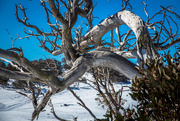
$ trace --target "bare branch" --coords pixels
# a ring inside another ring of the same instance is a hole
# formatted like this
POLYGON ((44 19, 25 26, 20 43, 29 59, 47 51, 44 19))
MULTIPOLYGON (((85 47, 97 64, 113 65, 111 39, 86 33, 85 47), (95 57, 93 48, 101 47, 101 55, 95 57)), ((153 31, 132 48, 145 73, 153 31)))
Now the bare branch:
POLYGON ((93 23, 92 25, 93 18, 92 20, 93 16, 93 13, 92 15, 94 8, 96 5, 95 6, 91 7, 90 11, 88 15, 86 17, 87 20, 89 25, 89 30, 88 28, 87 32, 91 30, 93 27, 93 23))
POLYGON ((61 118, 56 115, 53 104, 50 98, 48 105, 51 107, 51 111, 57 120, 62 121, 68 121, 66 120, 61 118))
POLYGON ((81 17, 86 17, 86 16, 89 12, 93 6, 93 4, 92 0, 84 0, 84 1, 86 4, 84 8, 84 9, 77 8, 79 9, 77 9, 78 15, 83 16, 81 17))
POLYGON ((80 105, 86 109, 94 119, 95 120, 97 120, 96 116, 92 113, 92 112, 85 104, 80 98, 80 97, 77 96, 73 90, 69 87, 68 88, 68 89, 74 96, 78 101, 80 101, 79 105, 80 105))
POLYGON ((155 16, 163 13, 160 13, 164 10, 163 9, 153 15, 150 19, 149 17, 149 21, 155 17, 155 16))
POLYGON ((64 6, 69 10, 70 9, 69 4, 67 5, 65 1, 61 0, 60 0, 61 2, 61 4, 62 2, 64 6))
POLYGON ((32 24, 27 23, 28 18, 27 18, 25 10, 27 10, 25 8, 20 5, 19 6, 20 10, 23 12, 25 19, 23 19, 21 20, 18 15, 18 6, 16 5, 15 4, 16 8, 16 17, 18 21, 19 22, 23 24, 28 27, 33 28, 38 32, 36 33, 42 34, 41 30, 36 26, 34 25, 30 25, 32 24))
POLYGON ((34 110, 33 114, 32 115, 32 121, 36 118, 38 119, 38 117, 40 113, 44 108, 47 104, 50 98, 53 94, 51 90, 49 88, 49 91, 48 89, 46 93, 37 106, 34 110))
MULTIPOLYGON (((49 26, 53 29, 62 37, 62 33, 61 32, 62 30, 55 27, 56 26, 58 25, 56 24, 57 25, 52 25, 50 21, 49 14, 48 12, 50 11, 51 14, 52 12, 46 7, 45 2, 42 2, 42 5, 45 11, 48 25, 51 25, 49 26)), ((54 35, 57 35, 54 33, 53 31, 54 35)), ((48 36, 46 34, 43 35, 48 36)), ((58 26, 60 26, 59 24, 58 26)))
POLYGON ((61 24, 65 25, 69 24, 68 23, 59 11, 55 4, 54 0, 48 0, 48 2, 53 14, 57 21, 58 20, 61 24))
POLYGON ((122 56, 122 57, 127 58, 137 58, 138 54, 137 56, 137 50, 135 48, 134 50, 128 51, 123 51, 115 50, 115 53, 122 56))
POLYGON ((130 8, 130 12, 132 9, 132 7, 130 3, 129 4, 129 0, 122 0, 122 10, 125 10, 127 8, 127 4, 130 8))
POLYGON ((129 61, 119 55, 113 53, 102 48, 100 48, 96 50, 83 55, 83 56, 78 58, 74 63, 72 68, 63 76, 63 79, 61 84, 65 86, 66 87, 74 82, 86 72, 92 68, 95 67, 99 66, 108 67, 118 71, 119 72, 126 76, 127 78, 132 79, 136 77, 136 76, 141 77, 141 76, 137 70, 136 69, 136 65, 129 61))
POLYGON ((1 49, 0 50, 0 56, 7 59, 11 60, 19 65, 23 66, 24 68, 28 70, 33 74, 36 76, 34 77, 38 77, 38 75, 41 75, 37 73, 43 73, 41 72, 34 67, 26 58, 20 56, 16 53, 14 52, 1 49))
POLYGON ((160 7, 167 11, 173 14, 179 19, 180 19, 180 16, 174 12, 167 8, 169 7, 166 7, 166 8, 162 6, 160 7))
POLYGON ((163 16, 163 20, 162 20, 160 29, 157 39, 157 43, 159 43, 160 33, 161 35, 163 25, 164 23, 166 13, 164 11, 163 16))
POLYGON ((165 8, 166 7, 161 6, 162 10, 161 10, 152 16, 149 20, 153 18, 157 15, 159 14, 163 14, 162 16, 162 20, 159 22, 155 22, 151 24, 150 24, 146 26, 150 27, 150 29, 154 29, 155 33, 155 35, 153 39, 153 40, 155 44, 155 48, 158 50, 164 50, 175 44, 179 42, 178 40, 180 39, 176 39, 176 41, 173 40, 176 38, 177 38, 178 29, 178 25, 177 24, 172 17, 167 14, 167 12, 171 12, 170 13, 175 15, 178 19, 180 17, 174 12, 169 9, 169 8, 173 6, 169 6, 165 8), (172 25, 173 23, 176 27, 176 31, 177 32, 173 33, 172 29, 172 25), (155 27, 157 27, 159 31, 158 33, 155 27), (164 25, 169 25, 167 26, 164 25))
POLYGON ((124 48, 128 40, 127 39, 130 35, 132 31, 131 28, 127 33, 123 40, 124 41, 120 44, 121 46, 120 45, 119 50, 124 50, 124 48))
POLYGON ((12 38, 8 30, 8 29, 5 30, 8 32, 9 36, 12 41, 12 49, 14 46, 15 41, 19 38, 17 37, 14 39, 12 38))
POLYGON ((120 45, 121 41, 121 37, 120 34, 119 27, 116 27, 116 33, 118 37, 118 42, 120 45))
POLYGON ((174 45, 180 42, 180 37, 176 39, 177 40, 172 41, 167 44, 163 46, 155 46, 157 50, 165 50, 172 46, 173 45, 174 45))
POLYGON ((143 2, 141 3, 145 5, 144 9, 145 15, 146 13, 147 19, 146 24, 150 23, 149 22, 149 16, 147 12, 147 8, 146 10, 147 6, 146 2, 143 2))
POLYGON ((143 59, 142 52, 141 52, 143 47, 146 51, 147 55, 149 55, 149 57, 154 57, 158 54, 155 49, 153 45, 153 43, 151 39, 148 31, 146 27, 145 23, 140 17, 129 11, 123 10, 107 18, 101 23, 98 25, 97 25, 92 29, 87 34, 82 37, 82 41, 80 44, 81 49, 85 48, 90 45, 94 45, 98 46, 100 42, 102 37, 109 31, 117 27, 118 26, 125 24, 130 27, 135 34, 136 35, 137 43, 137 47, 138 54, 139 56, 137 57, 141 59, 141 62, 143 59))
POLYGON ((52 53, 54 56, 62 54, 64 52, 60 49, 53 51, 52 53))
MULTIPOLYGON (((50 86, 52 87, 50 88, 56 88, 56 86, 60 85, 59 80, 59 79, 52 74, 49 74, 42 71, 36 68, 29 60, 24 57, 21 56, 14 52, 1 49, 0 50, 0 57, 5 58, 11 60, 17 64, 20 65, 30 72, 31 76, 36 79, 38 80, 38 82, 44 83, 50 86)), ((17 78, 15 75, 15 73, 13 76, 10 76, 15 79, 17 78)), ((30 77, 27 77, 28 80, 30 80, 30 77)), ((52 90, 55 91, 57 90, 52 90)), ((2 75, 3 77, 3 74, 2 75)))
POLYGON ((11 66, 15 67, 17 69, 21 72, 24 72, 22 68, 21 67, 17 67, 19 66, 10 61, 6 59, 2 58, 0 58, 0 60, 2 60, 9 63, 10 65, 11 63, 11 66))
POLYGON ((25 73, 12 71, 6 69, 0 68, 0 74, 1 76, 13 79, 20 80, 25 80, 30 81, 35 80, 29 73, 25 73))
POLYGON ((110 33, 111 39, 110 38, 111 41, 111 47, 114 47, 114 43, 113 36, 113 30, 111 30, 111 35, 110 33))

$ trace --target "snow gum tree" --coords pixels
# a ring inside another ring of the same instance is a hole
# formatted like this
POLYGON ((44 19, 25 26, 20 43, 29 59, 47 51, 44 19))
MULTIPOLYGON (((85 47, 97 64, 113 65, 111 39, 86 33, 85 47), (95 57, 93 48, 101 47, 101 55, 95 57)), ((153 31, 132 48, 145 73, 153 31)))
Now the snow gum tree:
MULTIPOLYGON (((41 0, 41 4, 46 14, 47 24, 50 28, 50 32, 45 32, 39 27, 28 22, 28 16, 24 7, 20 5, 16 5, 16 19, 27 28, 25 32, 28 35, 22 38, 36 37, 39 42, 41 48, 55 56, 63 54, 67 65, 71 67, 71 68, 60 76, 60 77, 50 72, 39 69, 29 61, 23 53, 23 48, 11 48, 7 50, 0 49, 0 57, 5 60, 10 60, 11 64, 17 67, 17 71, 8 70, 0 67, 0 76, 6 77, 11 79, 20 80, 24 80, 29 83, 38 82, 48 85, 49 89, 39 103, 34 103, 34 111, 32 115, 32 120, 34 120, 44 108, 47 104, 51 96, 62 91, 67 88, 76 81, 86 72, 95 67, 107 67, 115 70, 130 79, 142 77, 136 68, 141 65, 144 61, 160 57, 157 51, 165 50, 174 45, 179 43, 180 39, 178 36, 178 25, 173 19, 173 17, 180 19, 180 16, 173 11, 172 6, 165 7, 161 6, 161 10, 159 11, 150 18, 146 10, 146 3, 144 3, 145 6, 144 11, 147 16, 147 20, 143 21, 141 17, 132 12, 132 7, 130 4, 129 0, 122 0, 122 9, 118 12, 103 20, 97 25, 93 26, 93 18, 94 20, 93 11, 95 5, 92 0, 41 0), (129 31, 122 34, 119 26, 124 25, 129 26, 129 31), (110 31, 112 33, 109 42, 102 39, 105 34, 110 31), (86 22, 77 27, 75 25, 80 17, 86 22), (128 58, 137 58, 138 65, 135 64, 128 60, 128 58), (163 17, 161 21, 152 21, 157 16, 163 17), (115 30, 118 37, 118 39, 114 41, 113 35, 115 30), (87 31, 85 34, 81 31, 83 27, 87 27, 87 31), (20 19, 19 10, 23 13, 24 17, 20 19), (61 10, 61 6, 66 10, 63 14, 61 10), (27 31, 28 28, 34 31, 27 31), (172 28, 172 23, 175 28, 172 28)), ((36 99, 35 95, 32 99, 36 99)))

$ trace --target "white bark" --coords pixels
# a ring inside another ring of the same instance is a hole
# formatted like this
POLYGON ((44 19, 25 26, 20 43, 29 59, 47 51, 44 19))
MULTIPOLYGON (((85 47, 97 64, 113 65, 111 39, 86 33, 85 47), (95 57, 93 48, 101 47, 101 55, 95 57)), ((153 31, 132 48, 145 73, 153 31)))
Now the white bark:
MULTIPOLYGON (((119 26, 124 25, 126 25, 135 33, 137 41, 137 50, 136 57, 139 59, 137 60, 144 61, 142 53, 144 53, 143 50, 144 48, 146 51, 147 56, 151 57, 155 57, 157 54, 156 49, 155 51, 154 46, 149 34, 148 30, 143 20, 138 16, 131 12, 126 10, 123 10, 107 18, 101 23, 97 25, 88 32, 88 33, 81 37, 80 45, 80 49, 82 50, 90 45, 100 46, 101 38, 109 31, 114 29, 119 26)), ((73 47, 77 48, 76 46, 73 47)))
POLYGON ((118 50, 114 52, 119 55, 120 55, 125 58, 137 58, 138 54, 137 56, 137 50, 127 51, 118 51, 118 50))
POLYGON ((142 50, 144 49, 146 50, 147 56, 151 57, 155 57, 155 56, 157 53, 155 49, 154 50, 154 46, 149 34, 148 30, 144 22, 140 17, 129 11, 123 10, 124 11, 119 11, 119 12, 107 18, 101 23, 98 25, 97 25, 86 34, 82 37, 80 45, 81 48, 85 48, 89 46, 90 45, 94 45, 98 46, 100 42, 102 37, 109 31, 114 29, 114 28, 124 24, 126 25, 135 33, 137 41, 137 58, 142 61, 145 59, 143 59, 142 50))
POLYGON ((83 39, 80 45, 82 47, 86 47, 91 44, 96 43, 97 43, 102 40, 101 39, 108 31, 112 30, 117 27, 124 24, 131 28, 134 32, 137 38, 141 35, 139 34, 141 29, 139 28, 146 28, 143 21, 140 17, 129 11, 123 10, 124 11, 119 11, 119 12, 107 18, 101 23, 98 25, 97 25, 86 34, 84 35, 82 39, 83 39))

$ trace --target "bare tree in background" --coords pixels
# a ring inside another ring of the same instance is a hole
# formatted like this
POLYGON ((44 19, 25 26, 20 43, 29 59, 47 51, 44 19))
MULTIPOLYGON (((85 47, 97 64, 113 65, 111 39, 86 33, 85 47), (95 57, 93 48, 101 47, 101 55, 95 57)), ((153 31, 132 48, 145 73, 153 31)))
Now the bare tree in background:
MULTIPOLYGON (((64 90, 77 80, 86 72, 95 67, 107 67, 115 70, 130 79, 141 76, 135 68, 138 66, 126 59, 131 58, 137 58, 139 66, 147 59, 159 57, 158 51, 167 49, 180 42, 180 38, 178 36, 178 25, 173 19, 174 16, 180 19, 180 16, 173 12, 172 6, 165 7, 161 6, 161 10, 151 17, 150 18, 146 10, 147 5, 146 4, 144 10, 147 16, 146 22, 142 20, 139 16, 130 11, 133 9, 128 0, 122 0, 122 10, 100 22, 97 26, 93 26, 93 10, 94 8, 92 0, 41 0, 41 4, 46 14, 47 23, 50 28, 50 32, 44 32, 41 28, 28 22, 28 16, 24 7, 20 5, 16 5, 16 16, 18 21, 26 26, 26 32, 27 36, 22 38, 36 37, 40 44, 39 46, 48 52, 55 56, 62 54, 64 55, 66 63, 72 68, 60 76, 61 78, 50 72, 39 69, 28 60, 23 53, 23 49, 12 48, 7 50, 0 49, 0 57, 6 59, 10 60, 17 65, 23 67, 25 71, 20 70, 18 71, 13 71, 2 68, 0 68, 0 76, 18 80, 25 80, 30 83, 37 82, 43 83, 49 86, 49 89, 39 103, 34 103, 34 111, 31 119, 34 120, 44 108, 47 104, 51 96, 64 90), (86 20, 86 24, 84 23, 78 27, 74 27, 77 21, 80 16, 86 20), (129 31, 126 33, 121 33, 119 26, 124 25, 129 26, 129 31), (111 30, 111 37, 110 41, 102 40, 102 37, 111 30), (115 30, 119 40, 113 40, 113 32, 115 30), (152 21, 157 16, 162 16, 162 21, 152 21), (19 18, 19 11, 23 12, 24 18, 19 18), (65 13, 60 12, 61 7, 65 7, 66 11, 65 13), (87 32, 83 34, 83 26, 87 26, 87 32), (173 23, 177 28, 171 28, 173 23), (56 23, 52 22, 55 17, 56 23), (33 31, 28 30, 28 28, 33 29, 33 31)), ((34 88, 30 85, 29 83, 30 88, 34 88)), ((36 99, 35 94, 33 99, 36 99)))

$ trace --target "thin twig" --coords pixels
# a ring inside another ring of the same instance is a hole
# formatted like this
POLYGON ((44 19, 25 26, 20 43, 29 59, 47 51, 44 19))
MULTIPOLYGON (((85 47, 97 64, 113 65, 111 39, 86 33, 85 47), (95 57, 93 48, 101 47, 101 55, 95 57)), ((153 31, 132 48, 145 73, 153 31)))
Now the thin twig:
POLYGON ((66 120, 61 118, 56 115, 53 104, 50 98, 48 105, 51 107, 51 114, 52 112, 54 116, 57 120, 62 121, 68 121, 66 120))
POLYGON ((77 103, 86 109, 94 119, 95 120, 97 120, 96 116, 92 113, 92 112, 85 104, 80 98, 81 97, 77 96, 75 92, 69 87, 68 86, 68 90, 75 96, 78 101, 80 101, 80 103, 77 103))

